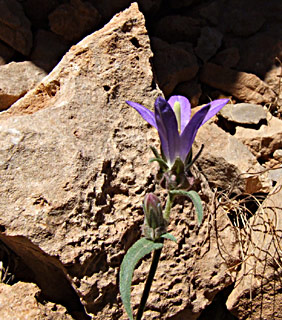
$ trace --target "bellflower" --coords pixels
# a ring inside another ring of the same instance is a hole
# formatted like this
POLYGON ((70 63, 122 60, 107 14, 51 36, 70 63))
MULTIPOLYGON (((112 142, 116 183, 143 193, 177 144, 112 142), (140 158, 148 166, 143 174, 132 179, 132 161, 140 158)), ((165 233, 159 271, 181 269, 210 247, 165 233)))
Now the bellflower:
POLYGON ((184 164, 189 154, 199 128, 219 111, 228 103, 229 99, 220 99, 212 101, 203 107, 191 118, 191 106, 189 101, 186 97, 178 95, 170 97, 168 101, 161 97, 156 98, 153 112, 138 103, 130 101, 125 102, 135 109, 143 118, 146 121, 157 129, 160 138, 162 153, 169 168, 171 168, 177 159, 178 157, 184 164))

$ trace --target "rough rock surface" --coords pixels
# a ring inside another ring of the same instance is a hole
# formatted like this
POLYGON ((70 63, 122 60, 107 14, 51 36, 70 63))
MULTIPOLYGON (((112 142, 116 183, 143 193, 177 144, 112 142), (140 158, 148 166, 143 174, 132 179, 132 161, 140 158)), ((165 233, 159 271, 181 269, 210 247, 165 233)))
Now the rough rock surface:
MULTIPOLYGON (((141 205, 145 191, 154 189, 152 182, 152 166, 147 163, 150 156, 149 145, 156 144, 157 133, 143 121, 136 112, 125 104, 125 100, 133 100, 151 107, 155 98, 162 93, 154 83, 150 62, 152 54, 143 16, 134 3, 129 9, 116 16, 102 29, 87 37, 68 52, 57 67, 35 88, 0 116, 0 132, 0 210, 1 240, 28 266, 31 279, 40 287, 44 296, 64 305, 75 319, 88 319, 79 301, 79 297, 89 312, 95 314, 95 319, 126 319, 118 293, 118 272, 121 261, 126 251, 140 235, 140 225, 143 219, 141 205)), ((212 212, 212 194, 205 179, 201 176, 201 195, 208 203, 205 207, 205 222, 199 231, 190 203, 179 205, 173 210, 171 227, 178 240, 178 244, 171 243, 166 246, 154 284, 146 313, 150 319, 163 317, 176 320, 185 318, 196 319, 219 291, 231 284, 230 268, 238 263, 239 252, 233 227, 225 213, 212 212)), ((149 262, 145 258, 135 275, 133 294, 133 305, 136 310, 149 262)))
POLYGON ((16 50, 25 55, 28 55, 31 49, 32 45, 32 35, 30 27, 30 22, 26 17, 24 13, 23 9, 21 5, 18 1, 14 0, 0 0, 0 39, 9 45, 16 50))
POLYGON ((188 81, 194 78, 197 73, 199 69, 196 57, 193 53, 183 49, 179 46, 171 45, 164 41, 158 38, 152 38, 151 41, 154 54, 153 62, 159 86, 166 96, 169 96, 177 85, 182 82, 188 81), (164 65, 166 66, 164 69, 164 65))
POLYGON ((35 285, 36 284, 19 282, 11 286, 0 282, 0 318, 4 320, 5 319, 13 320, 22 319, 30 319, 39 320, 43 319, 66 320, 72 320, 73 318, 66 312, 65 308, 60 305, 55 304, 50 302, 43 304, 39 303, 37 299, 40 293, 40 289, 35 285))
POLYGON ((235 286, 227 301, 227 307, 240 319, 280 319, 282 307, 281 282, 281 261, 282 255, 280 242, 281 242, 282 219, 280 218, 282 213, 282 178, 280 180, 254 216, 249 219, 248 225, 243 232, 244 236, 242 246, 244 260, 240 270, 236 277, 235 286))
POLYGON ((232 136, 221 129, 213 123, 208 123, 201 127, 196 138, 196 146, 204 145, 203 151, 198 161, 199 167, 206 177, 212 187, 218 187, 221 189, 226 190, 232 187, 234 192, 244 192, 249 193, 269 191, 271 186, 271 182, 266 174, 253 174, 253 173, 262 171, 263 167, 259 165, 255 157, 248 149, 245 145, 232 136))
POLYGON ((0 66, 0 84, 1 82, 0 91, 0 110, 4 110, 11 106, 13 103, 23 96, 30 90, 36 86, 42 79, 46 74, 43 70, 39 68, 31 62, 26 61, 24 62, 12 62, 6 65, 0 66))
POLYGON ((275 100, 276 96, 272 89, 268 85, 253 74, 243 72, 239 72, 234 70, 225 68, 212 63, 208 63, 203 66, 200 76, 201 81, 213 87, 224 91, 231 94, 238 99, 247 102, 251 103, 260 104, 270 103, 275 100))
POLYGON ((240 127, 237 127, 236 130, 235 137, 249 147, 252 152, 257 158, 261 158, 263 160, 268 160, 276 149, 282 149, 282 120, 272 116, 271 114, 268 114, 268 121, 267 125, 263 125, 257 130, 240 127))

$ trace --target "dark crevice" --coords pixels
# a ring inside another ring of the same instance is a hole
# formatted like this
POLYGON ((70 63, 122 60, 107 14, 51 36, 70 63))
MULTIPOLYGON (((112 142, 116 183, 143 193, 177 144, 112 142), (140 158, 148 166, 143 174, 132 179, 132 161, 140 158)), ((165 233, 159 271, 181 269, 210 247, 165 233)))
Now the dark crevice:
POLYGON ((13 282, 22 281, 34 283, 41 289, 40 300, 44 300, 63 305, 75 320, 85 320, 92 319, 86 313, 80 299, 69 280, 66 272, 60 261, 56 258, 49 255, 23 236, 7 236, 3 235, 0 235, 0 239, 8 249, 10 257, 9 266, 14 274, 13 282))
POLYGON ((199 320, 234 320, 239 319, 236 317, 227 309, 226 304, 227 299, 230 294, 234 288, 234 284, 231 285, 218 292, 213 299, 212 303, 203 311, 198 319, 199 320))
POLYGON ((233 136, 236 132, 236 127, 241 127, 250 129, 259 130, 262 125, 267 125, 267 120, 265 119, 260 120, 259 123, 255 124, 246 124, 238 123, 231 121, 227 120, 223 117, 220 115, 218 115, 218 119, 217 124, 220 128, 229 133, 233 136))

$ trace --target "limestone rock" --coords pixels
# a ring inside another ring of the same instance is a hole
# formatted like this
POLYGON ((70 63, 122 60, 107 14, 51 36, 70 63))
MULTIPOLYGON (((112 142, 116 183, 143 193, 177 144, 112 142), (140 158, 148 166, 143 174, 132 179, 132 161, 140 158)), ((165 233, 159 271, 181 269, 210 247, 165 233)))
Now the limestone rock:
MULTIPOLYGON (((130 8, 115 16, 105 27, 84 39, 70 50, 55 68, 42 82, 0 116, 0 238, 29 268, 31 277, 40 287, 44 296, 55 302, 60 301, 69 311, 83 319, 88 319, 80 302, 79 297, 89 313, 94 313, 96 319, 127 319, 118 292, 118 272, 124 254, 140 235, 140 226, 143 220, 142 201, 146 191, 155 189, 152 181, 155 170, 147 161, 152 157, 148 145, 158 145, 157 132, 143 121, 136 111, 126 105, 125 100, 132 100, 152 108, 156 97, 162 94, 154 82, 150 62, 152 55, 144 18, 135 3, 130 8)), ((212 194, 202 174, 201 196, 205 199, 205 222, 199 230, 191 204, 176 205, 173 211, 170 229, 180 241, 176 244, 171 241, 165 248, 146 312, 147 317, 183 319, 196 319, 217 293, 232 283, 229 269, 239 262, 238 242, 227 215, 210 211, 212 194)), ((145 259, 135 273, 133 301, 134 311, 139 300, 149 261, 145 259)))
POLYGON ((202 23, 198 20, 193 18, 179 15, 169 15, 171 16, 166 16, 160 19, 157 23, 155 29, 155 36, 160 38, 170 43, 174 43, 176 42, 183 41, 196 42, 200 35, 201 31, 201 27, 202 23))
POLYGON ((46 74, 43 70, 39 68, 29 61, 23 62, 12 62, 6 65, 0 66, 0 81, 1 85, 0 90, 0 110, 5 110, 16 101, 27 93, 31 89, 35 87, 42 79, 46 74))
POLYGON ((227 120, 237 124, 258 125, 263 119, 266 123, 267 117, 267 113, 262 106, 258 105, 251 104, 245 103, 241 103, 237 104, 229 104, 223 108, 220 112, 220 115, 227 120))
POLYGON ((183 49, 178 46, 168 44, 168 43, 158 38, 152 38, 151 41, 152 45, 152 49, 154 53, 153 64, 155 70, 158 83, 160 87, 166 96, 169 96, 177 85, 179 83, 193 79, 197 73, 199 68, 198 65, 197 60, 194 54, 183 49))
POLYGON ((17 320, 18 319, 33 319, 38 320, 43 319, 66 320, 72 320, 73 318, 68 314, 64 307, 55 304, 50 302, 43 304, 39 303, 36 297, 40 292, 40 290, 35 284, 19 282, 11 286, 0 282, 0 309, 1 319, 17 320))
POLYGON ((278 149, 274 151, 273 155, 274 159, 278 160, 282 160, 282 149, 278 149))
POLYGON ((55 33, 62 36, 65 40, 72 41, 77 41, 81 39, 81 37, 86 35, 92 31, 93 32, 100 21, 100 15, 96 8, 92 6, 90 2, 83 2, 80 0, 71 0, 70 3, 63 4, 56 8, 49 16, 49 21, 50 29, 55 33))
POLYGON ((220 31, 214 28, 208 27, 204 27, 201 32, 201 35, 198 41, 197 46, 195 50, 195 52, 200 59, 205 62, 209 60, 217 51, 221 45, 222 40, 223 36, 220 31))
POLYGON ((266 174, 253 174, 264 169, 260 166, 255 157, 248 149, 245 145, 235 138, 221 129, 213 123, 208 123, 201 127, 196 138, 196 146, 204 145, 203 151, 197 162, 204 173, 211 186, 220 188, 224 190, 231 188, 233 188, 234 192, 247 192, 245 193, 265 192, 269 191, 271 186, 271 182, 266 174))
POLYGON ((236 128, 236 132, 235 137, 241 141, 246 145, 247 145, 254 155, 258 158, 266 160, 270 158, 275 150, 282 148, 282 120, 272 116, 271 114, 268 114, 268 121, 267 125, 263 125, 257 130, 239 127, 236 128))
POLYGON ((14 0, 0 0, 0 39, 9 45, 16 50, 24 55, 28 55, 31 49, 32 45, 32 35, 30 27, 30 23, 24 13, 23 9, 21 5, 18 1, 14 0))
POLYGON ((240 319, 264 319, 279 318, 281 313, 282 306, 281 283, 281 270, 280 263, 282 254, 280 245, 282 222, 280 218, 282 213, 282 178, 280 180, 254 216, 250 218, 245 229, 241 231, 243 242, 241 246, 244 259, 241 266, 240 270, 236 276, 236 281, 235 286, 228 298, 227 303, 227 307, 240 319))
POLYGON ((247 102, 257 104, 261 104, 270 103, 274 101, 276 97, 275 93, 272 90, 268 85, 253 74, 242 72, 237 71, 225 68, 212 63, 208 63, 203 66, 200 76, 200 80, 205 83, 213 87, 224 91, 231 94, 238 99, 247 102))

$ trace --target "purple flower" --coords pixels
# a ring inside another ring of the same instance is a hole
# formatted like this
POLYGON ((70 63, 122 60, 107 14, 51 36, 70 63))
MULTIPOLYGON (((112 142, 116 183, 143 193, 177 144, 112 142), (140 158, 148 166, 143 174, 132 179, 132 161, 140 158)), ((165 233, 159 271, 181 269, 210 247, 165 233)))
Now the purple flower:
POLYGON ((190 119, 191 115, 191 106, 189 100, 182 96, 172 96, 167 102, 163 97, 158 97, 155 102, 155 112, 150 111, 145 107, 137 103, 130 101, 126 101, 129 105, 139 112, 143 119, 156 128, 160 137, 162 152, 165 157, 169 167, 173 166, 175 160, 179 157, 184 163, 190 151, 198 130, 199 128, 219 111, 228 103, 229 99, 221 99, 213 101, 203 107, 190 119))

